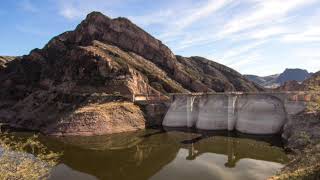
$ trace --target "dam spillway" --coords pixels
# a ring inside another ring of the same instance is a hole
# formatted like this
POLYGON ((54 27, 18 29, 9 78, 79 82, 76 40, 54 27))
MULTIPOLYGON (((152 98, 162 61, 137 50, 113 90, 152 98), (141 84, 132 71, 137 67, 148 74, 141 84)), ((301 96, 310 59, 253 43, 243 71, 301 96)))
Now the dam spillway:
POLYGON ((172 96, 172 100, 163 120, 162 125, 166 127, 182 127, 195 128, 201 130, 227 130, 231 131, 235 130, 243 133, 254 134, 274 134, 279 133, 290 116, 303 111, 306 107, 306 101, 297 99, 300 94, 272 93, 254 93, 250 94, 238 93, 218 93, 216 94, 177 94, 172 96))

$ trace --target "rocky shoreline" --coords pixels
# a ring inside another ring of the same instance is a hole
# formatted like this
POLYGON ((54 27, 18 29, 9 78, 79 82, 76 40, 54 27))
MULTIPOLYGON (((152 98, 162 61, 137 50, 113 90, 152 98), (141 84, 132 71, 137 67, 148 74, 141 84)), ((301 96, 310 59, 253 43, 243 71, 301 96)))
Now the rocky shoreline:
POLYGON ((293 179, 312 180, 320 179, 320 113, 304 112, 289 118, 289 122, 285 126, 283 130, 282 137, 285 142, 285 148, 291 161, 286 165, 278 175, 269 179, 276 180, 289 180, 293 179))
MULTIPOLYGON (((7 123, 11 128, 37 131, 45 135, 64 136, 89 136, 100 135, 138 130, 140 129, 144 129, 146 125, 144 114, 137 105, 133 104, 130 100, 125 97, 115 95, 101 94, 72 94, 53 91, 37 91, 28 96, 25 100, 16 104, 11 108, 2 108, 0 111, 0 119, 2 119, 2 123, 7 123)), ((2 107, 8 106, 8 104, 2 104, 2 107)))

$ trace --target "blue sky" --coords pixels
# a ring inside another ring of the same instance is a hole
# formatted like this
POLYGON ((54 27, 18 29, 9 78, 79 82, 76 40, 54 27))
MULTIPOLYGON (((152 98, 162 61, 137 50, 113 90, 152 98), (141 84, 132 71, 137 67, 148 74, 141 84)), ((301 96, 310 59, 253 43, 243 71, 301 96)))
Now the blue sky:
POLYGON ((52 37, 68 30, 73 30, 90 11, 100 11, 106 15, 113 18, 120 16, 127 17, 135 23, 169 46, 176 55, 191 56, 195 55, 202 56, 229 66, 244 74, 268 75, 281 72, 286 68, 302 68, 313 72, 320 70, 320 0, 164 0, 160 1, 144 0, 2 0, 0 6, 0 16, 1 20, 0 37, 1 41, 0 48, 0 55, 19 55, 28 54, 33 48, 42 48, 52 37))

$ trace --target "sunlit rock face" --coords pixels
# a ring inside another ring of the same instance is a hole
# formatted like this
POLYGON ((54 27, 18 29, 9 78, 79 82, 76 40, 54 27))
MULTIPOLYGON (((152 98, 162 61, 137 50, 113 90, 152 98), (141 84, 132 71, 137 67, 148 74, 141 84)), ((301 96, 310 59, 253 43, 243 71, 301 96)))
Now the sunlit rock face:
POLYGON ((244 133, 257 134, 273 134, 278 133, 284 124, 286 119, 285 109, 281 100, 275 97, 264 95, 247 95, 239 97, 236 109, 237 109, 237 116, 236 127, 235 125, 236 130, 244 133))
POLYGON ((181 95, 175 96, 174 100, 169 109, 163 121, 163 126, 172 127, 195 127, 196 129, 207 130, 230 130, 228 131, 236 130, 243 133, 256 134, 274 134, 279 132, 285 123, 288 115, 297 113, 306 106, 302 103, 297 103, 286 100, 286 97, 278 94, 243 94, 239 95, 233 94, 213 94, 209 95, 196 96, 188 95, 181 95))

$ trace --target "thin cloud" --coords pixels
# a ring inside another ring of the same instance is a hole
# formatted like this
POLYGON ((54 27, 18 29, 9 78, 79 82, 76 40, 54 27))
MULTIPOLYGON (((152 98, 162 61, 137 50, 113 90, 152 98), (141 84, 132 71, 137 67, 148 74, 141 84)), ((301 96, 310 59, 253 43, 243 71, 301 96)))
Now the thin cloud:
POLYGON ((39 9, 33 4, 28 0, 25 0, 21 2, 21 4, 20 2, 18 6, 23 10, 27 12, 35 13, 39 11, 39 9))
POLYGON ((235 69, 240 69, 245 66, 251 65, 251 66, 256 62, 263 57, 258 53, 253 52, 255 53, 246 54, 246 56, 237 57, 237 59, 232 62, 227 64, 229 66, 235 69))
POLYGON ((247 52, 252 51, 263 44, 264 43, 266 42, 263 40, 260 41, 255 41, 251 43, 248 43, 239 47, 232 48, 224 53, 223 59, 227 59, 235 57, 247 52))
POLYGON ((280 27, 274 26, 276 27, 271 27, 263 29, 260 29, 252 32, 248 34, 249 36, 249 38, 258 39, 266 39, 274 36, 286 34, 290 32, 290 29, 284 27, 280 27))
POLYGON ((286 17, 289 12, 306 5, 316 2, 315 0, 292 0, 288 1, 270 0, 267 1, 263 0, 250 0, 253 4, 253 8, 250 12, 246 12, 239 16, 237 16, 231 21, 224 25, 223 31, 219 32, 219 36, 225 36, 252 28, 256 27, 260 25, 273 24, 281 21, 281 19, 286 17))
POLYGON ((311 27, 300 33, 289 34, 284 36, 283 39, 284 42, 320 42, 320 27, 311 27))
POLYGON ((16 27, 14 28, 21 33, 28 34, 28 35, 41 36, 45 36, 50 34, 50 32, 41 30, 39 27, 34 27, 32 26, 19 24, 19 25, 14 26, 16 27))
POLYGON ((178 9, 175 10, 176 14, 175 15, 175 19, 174 16, 170 16, 171 20, 169 19, 168 18, 167 25, 167 29, 160 37, 164 38, 164 39, 179 35, 187 28, 191 26, 205 18, 206 18, 220 10, 232 2, 232 0, 209 0, 205 3, 204 3, 199 6, 195 6, 194 4, 190 4, 189 8, 185 9, 182 11, 178 9))
POLYGON ((224 7, 231 2, 233 1, 231 0, 209 0, 208 2, 201 7, 193 10, 192 11, 189 15, 182 17, 176 24, 178 29, 183 29, 191 25, 195 22, 203 18, 207 17, 212 14, 224 7))
POLYGON ((93 11, 100 11, 106 14, 107 15, 112 15, 111 10, 113 6, 119 3, 124 3, 127 1, 125 0, 118 1, 114 0, 103 1, 99 0, 89 0, 91 1, 85 0, 69 0, 67 1, 63 0, 59 0, 58 2, 59 14, 65 18, 69 20, 76 20, 84 18, 87 14, 93 11))
POLYGON ((162 10, 155 12, 145 14, 147 15, 135 16, 131 16, 128 18, 132 20, 136 23, 143 26, 147 26, 155 24, 164 24, 168 23, 169 18, 175 15, 176 14, 174 10, 170 9, 165 9, 167 10, 162 10))

